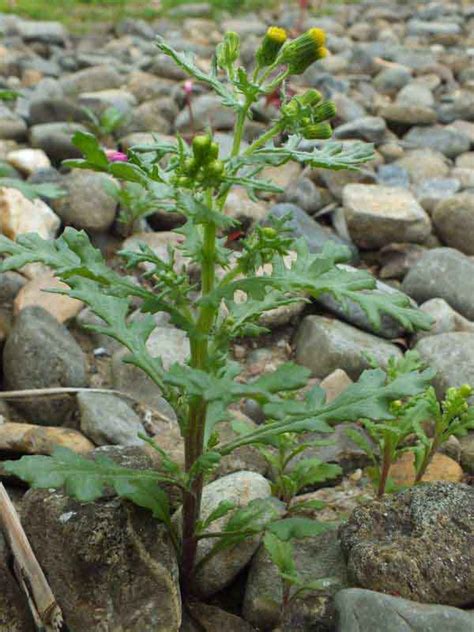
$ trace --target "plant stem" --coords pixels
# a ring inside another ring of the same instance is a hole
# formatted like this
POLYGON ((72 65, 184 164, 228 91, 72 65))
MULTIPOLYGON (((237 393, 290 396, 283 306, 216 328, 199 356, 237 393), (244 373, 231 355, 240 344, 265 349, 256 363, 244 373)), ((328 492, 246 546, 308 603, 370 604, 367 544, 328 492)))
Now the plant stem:
MULTIPOLYGON (((184 493, 183 502, 182 524, 183 542, 181 565, 181 575, 183 582, 183 593, 188 595, 191 589, 190 583, 195 563, 198 539, 196 535, 196 523, 199 518, 203 484, 203 477, 200 473, 191 482, 190 490, 184 493)), ((188 423, 185 439, 185 469, 188 474, 195 462, 202 454, 204 449, 203 440, 204 436, 207 407, 206 401, 200 397, 195 397, 190 401, 188 423)), ((208 336, 214 322, 216 311, 214 306, 201 306, 198 316, 196 329, 197 333, 190 336, 191 356, 191 367, 204 370, 208 362, 208 336)), ((202 253, 202 262, 201 293, 203 297, 213 291, 215 280, 216 236, 216 228, 214 224, 209 223, 204 225, 204 231, 202 253)), ((206 196, 206 203, 212 207, 212 194, 209 190, 206 196)))
POLYGON ((423 461, 416 475, 414 483, 416 484, 420 483, 435 453, 438 449, 440 443, 439 436, 435 435, 432 442, 430 449, 427 450, 423 459, 423 461))
POLYGON ((381 498, 385 492, 386 485, 391 464, 391 443, 387 435, 385 438, 383 456, 382 466, 377 493, 377 498, 381 498))

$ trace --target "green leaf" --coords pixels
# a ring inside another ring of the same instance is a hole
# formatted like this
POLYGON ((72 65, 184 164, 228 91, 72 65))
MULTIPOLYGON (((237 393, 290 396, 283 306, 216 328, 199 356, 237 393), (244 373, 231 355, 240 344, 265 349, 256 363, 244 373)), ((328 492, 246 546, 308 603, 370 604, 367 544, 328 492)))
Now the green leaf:
POLYGON ((112 487, 117 494, 152 510, 155 515, 165 515, 167 504, 162 505, 164 497, 157 486, 159 482, 173 482, 173 480, 153 470, 135 470, 116 465, 113 461, 103 456, 97 457, 96 460, 87 459, 66 448, 57 447, 51 456, 26 456, 16 461, 8 461, 4 463, 5 470, 27 482, 34 488, 63 488, 68 495, 82 502, 94 501, 104 495, 107 487, 112 487))
POLYGON ((354 443, 361 449, 365 452, 365 453, 371 460, 375 460, 375 455, 372 446, 367 438, 359 431, 354 428, 349 427, 345 429, 345 433, 351 440, 354 443))
POLYGON ((297 576, 296 566, 294 560, 294 552, 293 547, 289 541, 283 541, 272 532, 266 532, 262 542, 272 561, 278 569, 280 573, 292 577, 297 576))
POLYGON ((109 162, 104 151, 101 147, 98 141, 94 135, 88 132, 76 131, 72 138, 72 142, 83 154, 88 164, 100 170, 108 170, 109 162))
POLYGON ((321 500, 315 499, 300 501, 296 498, 295 498, 289 509, 290 513, 297 513, 303 511, 318 511, 325 508, 327 505, 327 503, 321 500))
POLYGON ((305 367, 291 362, 287 362, 278 366, 276 370, 271 372, 266 373, 252 383, 252 387, 257 388, 270 393, 276 393, 284 391, 292 391, 304 387, 311 375, 311 371, 305 367))
POLYGON ((101 130, 103 134, 108 135, 112 133, 124 122, 126 118, 125 114, 116 108, 111 106, 102 113, 100 117, 100 124, 101 130))
POLYGON ((335 464, 325 463, 316 458, 303 458, 293 465, 290 474, 291 478, 296 482, 298 491, 306 487, 314 485, 339 476, 343 473, 340 466, 335 464))
POLYGON ((236 508, 236 504, 234 502, 227 500, 222 500, 218 505, 200 525, 199 531, 204 531, 211 524, 217 520, 223 517, 236 508))
POLYGON ((273 522, 267 526, 267 530, 278 537, 280 540, 287 541, 293 539, 298 539, 320 535, 322 533, 333 528, 332 524, 318 522, 310 518, 296 516, 294 517, 286 518, 273 522))

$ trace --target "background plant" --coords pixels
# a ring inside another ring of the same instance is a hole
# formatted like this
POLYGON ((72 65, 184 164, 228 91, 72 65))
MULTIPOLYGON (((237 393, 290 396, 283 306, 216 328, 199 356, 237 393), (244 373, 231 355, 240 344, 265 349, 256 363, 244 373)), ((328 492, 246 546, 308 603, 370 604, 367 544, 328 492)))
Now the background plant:
MULTIPOLYGON (((434 388, 430 386, 423 392, 406 398, 392 401, 389 406, 394 417, 390 420, 382 420, 361 419, 362 424, 370 437, 370 441, 355 429, 347 428, 346 433, 370 458, 372 465, 367 470, 376 488, 378 498, 388 491, 393 491, 394 486, 390 478, 390 469, 405 451, 414 452, 415 458, 416 483, 420 482, 435 453, 451 436, 464 436, 474 425, 474 408, 469 406, 467 401, 472 393, 472 388, 466 384, 461 387, 448 389, 445 400, 439 402, 434 388)), ((387 370, 388 381, 395 380, 402 375, 421 370, 424 366, 416 351, 408 351, 402 359, 391 358, 387 370)))
MULTIPOLYGON (((380 326, 381 312, 388 313, 410 331, 430 327, 429 317, 413 308, 404 296, 377 293, 374 279, 364 271, 349 272, 338 265, 351 257, 347 248, 329 242, 320 254, 310 253, 303 239, 292 244, 280 225, 258 229, 243 240, 241 251, 232 257, 223 236, 236 222, 222 212, 230 189, 237 184, 254 197, 260 192, 275 193, 281 189, 260 176, 263 169, 293 160, 314 168, 353 169, 373 156, 372 147, 364 144, 318 143, 330 135, 334 106, 313 89, 288 99, 283 88, 281 112, 265 133, 246 148, 241 148, 245 125, 256 101, 282 87, 289 76, 302 73, 310 64, 325 55, 324 33, 316 28, 289 42, 284 30, 272 27, 264 38, 257 54, 257 66, 250 75, 238 64, 240 44, 237 34, 228 32, 216 51, 210 74, 199 69, 190 54, 176 52, 161 38, 157 46, 189 74, 218 95, 223 105, 236 112, 233 145, 230 156, 222 159, 219 146, 209 134, 200 134, 189 144, 179 137, 173 142, 160 141, 128 150, 128 161, 110 161, 94 134, 78 132, 73 139, 85 159, 66 163, 71 167, 103 171, 124 182, 138 184, 158 202, 161 211, 181 212, 186 222, 178 231, 184 238, 179 252, 200 269, 200 283, 192 282, 170 245, 168 261, 162 260, 144 244, 138 252, 121 251, 126 269, 148 264, 142 285, 110 269, 84 233, 68 227, 56 241, 46 241, 33 234, 20 236, 15 244, 1 236, 0 251, 7 256, 1 270, 20 268, 30 262, 43 262, 70 288, 65 293, 86 303, 104 324, 89 328, 114 338, 130 351, 126 361, 146 372, 174 408, 185 444, 184 471, 153 442, 149 442, 162 456, 162 470, 133 470, 118 466, 103 456, 92 461, 60 448, 51 456, 26 457, 6 464, 7 469, 36 487, 64 487, 66 492, 82 501, 95 500, 111 487, 120 496, 152 511, 167 527, 180 560, 183 594, 191 592, 198 542, 207 537, 216 541, 208 557, 264 529, 284 541, 321 532, 320 524, 303 516, 283 515, 278 499, 257 500, 238 510, 224 503, 204 522, 200 510, 203 485, 223 457, 242 445, 270 445, 285 433, 328 432, 336 422, 360 419, 390 420, 395 416, 392 403, 424 391, 432 373, 414 368, 389 377, 380 369, 370 370, 329 404, 322 389, 315 387, 298 400, 285 395, 305 386, 310 370, 289 362, 248 384, 237 379, 241 368, 228 357, 233 339, 264 332, 259 318, 266 311, 327 292, 340 301, 356 301, 376 327, 380 326), (186 364, 174 364, 165 372, 159 357, 151 357, 145 342, 155 327, 154 312, 167 311, 173 324, 185 331, 190 341, 190 358, 186 364), (255 400, 263 408, 267 423, 222 443, 215 427, 232 416, 228 408, 244 398, 255 400), (183 498, 181 530, 172 519, 164 484, 177 487, 183 498), (208 531, 209 524, 225 514, 228 518, 225 528, 218 534, 208 531), (144 319, 127 319, 133 302, 140 302, 144 319), (309 152, 300 148, 302 138, 315 140, 309 152), (295 255, 288 263, 290 249, 295 255)), ((293 481, 295 490, 306 481, 303 471, 299 481, 293 481)))

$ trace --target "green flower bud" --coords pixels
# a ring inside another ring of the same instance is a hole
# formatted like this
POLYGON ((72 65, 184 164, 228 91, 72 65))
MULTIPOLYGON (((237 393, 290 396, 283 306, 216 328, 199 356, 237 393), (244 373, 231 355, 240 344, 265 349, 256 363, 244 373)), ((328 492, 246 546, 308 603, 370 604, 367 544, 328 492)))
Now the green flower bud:
POLYGON ((212 142, 208 153, 208 160, 210 161, 214 160, 218 158, 220 148, 217 142, 212 142))
POLYGON ((297 38, 284 47, 278 60, 282 64, 287 64, 289 72, 294 75, 302 74, 311 64, 327 55, 327 50, 324 46, 325 40, 325 34, 322 29, 312 28, 297 38))
POLYGON ((322 96, 320 92, 314 89, 308 89, 300 98, 300 100, 303 105, 307 105, 312 106, 318 104, 322 100, 322 96))
POLYGON ((260 46, 256 53, 256 60, 259 67, 265 67, 271 65, 276 59, 283 45, 287 39, 287 32, 282 28, 273 26, 268 28, 260 46))
POLYGON ((212 178, 217 178, 221 177, 224 172, 224 163, 220 160, 213 160, 207 165, 206 170, 206 176, 212 178))
POLYGON ((261 231, 263 236, 264 236, 269 239, 273 239, 277 236, 277 232, 274 228, 270 227, 263 227, 261 231))
POLYGON ((230 31, 225 33, 223 42, 217 46, 217 62, 220 68, 224 68, 232 66, 238 59, 240 52, 240 38, 238 34, 232 31, 230 31))
POLYGON ((462 397, 467 397, 471 396, 473 392, 473 388, 468 384, 464 384, 460 387, 459 388, 459 392, 462 397))
POLYGON ((188 177, 184 176, 181 176, 176 179, 176 185, 180 187, 187 187, 190 185, 190 181, 188 177))
POLYGON ((328 139, 332 137, 333 130, 329 124, 325 122, 308 125, 309 126, 304 127, 302 131, 304 138, 309 139, 328 139))
POLYGON ((199 164, 196 160, 195 158, 187 158, 184 162, 184 170, 186 174, 191 175, 195 174, 199 168, 199 164))
POLYGON ((313 113, 313 117, 314 121, 318 122, 322 122, 333 118, 336 116, 337 112, 334 102, 330 101, 327 101, 322 103, 316 107, 313 113))
POLYGON ((192 142, 192 147, 195 159, 198 164, 201 164, 207 160, 209 152, 211 147, 212 139, 208 133, 204 135, 199 135, 195 136, 192 142))

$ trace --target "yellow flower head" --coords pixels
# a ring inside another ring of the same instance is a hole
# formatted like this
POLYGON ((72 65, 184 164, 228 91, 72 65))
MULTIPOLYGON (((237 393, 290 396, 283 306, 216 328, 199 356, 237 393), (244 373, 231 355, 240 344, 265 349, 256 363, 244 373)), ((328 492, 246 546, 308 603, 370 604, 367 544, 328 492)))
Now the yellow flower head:
POLYGON ((302 74, 311 64, 327 55, 327 50, 324 46, 326 37, 324 30, 317 28, 312 28, 307 31, 285 46, 282 50, 278 61, 283 64, 287 64, 291 75, 302 74))
POLYGON ((256 55, 257 64, 262 68, 271 65, 277 57, 280 50, 287 40, 287 34, 284 28, 274 26, 269 27, 262 41, 261 47, 257 50, 256 55))

